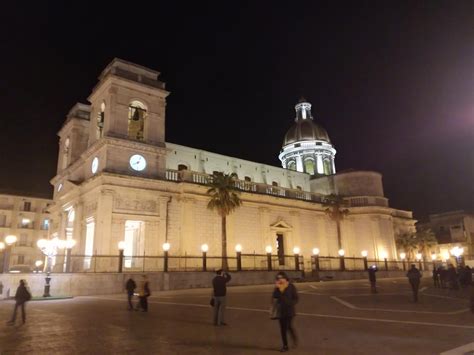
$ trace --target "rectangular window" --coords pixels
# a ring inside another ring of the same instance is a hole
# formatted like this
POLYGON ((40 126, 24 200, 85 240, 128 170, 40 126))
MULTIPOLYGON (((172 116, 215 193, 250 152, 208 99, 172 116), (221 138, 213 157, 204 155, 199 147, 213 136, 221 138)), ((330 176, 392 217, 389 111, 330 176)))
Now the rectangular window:
POLYGON ((31 202, 24 202, 23 210, 26 211, 31 211, 31 202))
POLYGON ((42 225, 42 229, 44 230, 48 230, 49 228, 49 219, 44 219, 42 225))
POLYGON ((17 264, 24 264, 25 260, 25 259, 24 255, 18 255, 17 264))
POLYGON ((31 220, 27 218, 22 218, 20 227, 23 228, 30 228, 30 226, 31 220))
POLYGON ((19 246, 28 246, 28 238, 27 234, 22 234, 20 235, 19 246))

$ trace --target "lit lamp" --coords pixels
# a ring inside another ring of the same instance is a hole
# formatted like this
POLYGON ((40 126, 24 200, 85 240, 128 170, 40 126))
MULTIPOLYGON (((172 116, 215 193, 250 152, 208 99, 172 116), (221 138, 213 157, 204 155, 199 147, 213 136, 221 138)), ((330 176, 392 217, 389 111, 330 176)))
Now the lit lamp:
POLYGON ((69 239, 64 242, 64 247, 66 250, 66 256, 65 271, 66 273, 70 273, 71 271, 71 254, 72 248, 76 245, 76 241, 73 239, 69 239))
POLYGON ((402 261, 403 269, 405 272, 406 270, 406 266, 405 261, 406 257, 406 253, 402 252, 401 254, 400 252, 400 257, 402 261))
POLYGON ((3 263, 3 268, 2 272, 7 272, 9 271, 10 263, 10 257, 13 244, 17 242, 17 237, 13 235, 9 235, 5 237, 3 245, 3 254, 4 252, 3 258, 4 256, 3 263))
POLYGON ((164 272, 168 272, 168 253, 170 249, 170 243, 166 242, 162 245, 162 246, 164 253, 164 272))
POLYGON ((272 271, 272 248, 269 244, 265 249, 267 257, 267 267, 268 271, 272 271))
POLYGON ((318 271, 320 270, 319 258, 320 250, 317 248, 313 248, 312 253, 313 254, 314 266, 315 270, 318 271))
POLYGON ((340 270, 343 271, 345 270, 345 261, 344 257, 345 253, 344 249, 339 249, 338 252, 340 259, 340 270))
POLYGON ((294 256, 295 260, 295 271, 300 271, 300 265, 299 260, 300 248, 296 246, 293 249, 294 256))
POLYGON ((241 271, 242 269, 241 258, 242 246, 239 244, 238 243, 235 247, 235 249, 237 257, 237 271, 241 271))
POLYGON ((421 253, 417 253, 415 256, 415 257, 419 264, 419 269, 422 270, 422 255, 421 253))
POLYGON ((43 261, 42 260, 38 260, 36 261, 35 262, 35 272, 38 273, 39 273, 39 268, 43 265, 43 261))
POLYGON ((455 258, 456 262, 456 266, 459 266, 460 257, 462 256, 464 250, 458 246, 456 246, 450 250, 451 256, 452 254, 455 258))
POLYGON ((118 244, 119 255, 118 266, 118 272, 121 273, 122 273, 123 269, 124 253, 125 245, 125 241, 119 241, 118 244))
POLYGON ((207 244, 202 244, 201 247, 203 263, 203 271, 207 271, 207 253, 209 248, 207 244))
POLYGON ((361 255, 363 258, 364 266, 364 270, 368 270, 368 259, 367 261, 368 252, 367 250, 363 250, 362 252, 361 250, 361 255))

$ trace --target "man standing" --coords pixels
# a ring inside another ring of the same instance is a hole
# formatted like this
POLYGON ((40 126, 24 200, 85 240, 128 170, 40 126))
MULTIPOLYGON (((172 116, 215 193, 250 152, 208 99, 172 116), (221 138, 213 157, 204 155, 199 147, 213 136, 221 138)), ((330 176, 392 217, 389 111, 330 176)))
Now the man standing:
POLYGON ((226 272, 221 269, 216 271, 217 276, 215 276, 212 282, 213 286, 214 310, 214 326, 223 326, 227 325, 224 321, 225 310, 226 304, 226 284, 231 280, 231 276, 226 272))
POLYGON ((26 286, 26 284, 25 280, 20 280, 20 284, 18 288, 17 289, 15 296, 15 301, 16 301, 13 313, 11 320, 6 324, 10 325, 14 325, 16 320, 17 311, 18 307, 21 307, 22 315, 22 322, 24 325, 26 321, 25 304, 25 303, 31 299, 31 295, 26 286))
POLYGON ((136 285, 135 281, 131 278, 130 277, 126 283, 125 288, 127 292, 128 302, 130 312, 132 309, 133 311, 133 306, 132 301, 134 294, 135 288, 136 290, 136 285))
POLYGON ((377 293, 376 286, 376 277, 377 267, 374 265, 372 265, 369 269, 368 271, 370 284, 371 284, 371 293, 373 293, 373 294, 377 293))
POLYGON ((434 265, 433 269, 432 274, 434 285, 435 288, 439 288, 440 286, 440 274, 439 269, 437 269, 434 265))
POLYGON ((415 264, 411 264, 411 269, 407 272, 407 276, 413 292, 414 302, 418 302, 418 291, 420 283, 420 280, 422 276, 419 270, 417 269, 415 264))

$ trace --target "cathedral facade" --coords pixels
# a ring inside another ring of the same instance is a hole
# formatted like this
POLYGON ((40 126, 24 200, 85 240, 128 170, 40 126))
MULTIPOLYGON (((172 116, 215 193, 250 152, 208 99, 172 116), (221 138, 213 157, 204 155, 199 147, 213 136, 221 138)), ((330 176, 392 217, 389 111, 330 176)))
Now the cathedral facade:
MULTIPOLYGON (((72 254, 85 256, 84 261, 76 262, 74 268, 83 270, 91 267, 86 258, 93 255, 117 255, 119 242, 124 241, 126 256, 163 255, 163 243, 170 243, 170 255, 200 255, 202 244, 208 244, 208 256, 221 256, 221 227, 219 214, 206 208, 209 198, 206 193, 209 176, 216 172, 234 174, 243 204, 227 218, 227 236, 228 254, 233 256, 235 245, 241 245, 243 253, 264 254, 266 247, 271 246, 274 254, 291 254, 296 246, 308 262, 313 249, 318 248, 321 255, 336 256, 341 247, 347 256, 360 256, 362 250, 367 251, 369 258, 397 259, 395 235, 415 229, 411 212, 391 208, 383 192, 382 177, 378 172, 362 171, 336 172, 335 158, 336 152, 327 133, 314 119, 309 101, 302 100, 295 106, 296 118, 285 137, 279 156, 283 167, 276 167, 165 142, 165 113, 167 92, 156 71, 115 58, 99 76, 99 81, 88 98, 89 105, 77 103, 70 111, 59 133, 60 143, 57 172, 51 182, 54 187, 54 202, 51 208, 50 237, 76 240, 72 254), (348 214, 338 223, 328 215, 324 201, 326 195, 337 195, 344 198, 348 214)), ((116 269, 116 260, 106 261, 102 267, 116 269)), ((133 261, 124 264, 126 268, 134 269, 133 261)))

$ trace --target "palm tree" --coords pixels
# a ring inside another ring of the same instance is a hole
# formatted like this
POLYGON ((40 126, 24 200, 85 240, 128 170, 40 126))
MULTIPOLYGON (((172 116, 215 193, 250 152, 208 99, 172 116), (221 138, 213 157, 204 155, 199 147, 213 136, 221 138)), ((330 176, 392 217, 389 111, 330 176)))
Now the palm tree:
POLYGON ((210 198, 207 206, 209 210, 216 210, 221 217, 222 239, 222 269, 228 270, 227 253, 226 217, 242 204, 242 202, 239 196, 240 193, 236 187, 235 182, 235 177, 229 174, 225 174, 218 172, 214 172, 208 184, 209 188, 207 194, 210 198))
POLYGON ((396 245, 399 250, 405 252, 408 260, 412 258, 414 250, 418 248, 416 236, 414 233, 404 233, 402 234, 397 236, 396 240, 396 245))
POLYGON ((424 258, 427 258, 430 250, 431 250, 431 248, 437 244, 437 240, 434 233, 433 232, 430 228, 419 228, 415 234, 416 238, 417 246, 424 256, 424 258))
POLYGON ((333 220, 336 222, 337 230, 338 245, 338 249, 342 249, 342 242, 340 222, 349 214, 349 210, 341 207, 347 206, 346 201, 340 195, 330 194, 323 199, 323 205, 329 208, 325 209, 326 214, 333 220))

